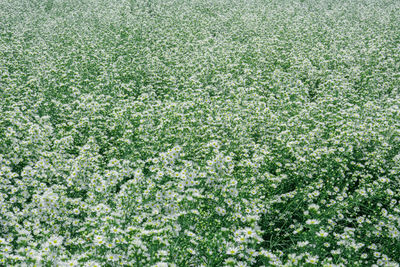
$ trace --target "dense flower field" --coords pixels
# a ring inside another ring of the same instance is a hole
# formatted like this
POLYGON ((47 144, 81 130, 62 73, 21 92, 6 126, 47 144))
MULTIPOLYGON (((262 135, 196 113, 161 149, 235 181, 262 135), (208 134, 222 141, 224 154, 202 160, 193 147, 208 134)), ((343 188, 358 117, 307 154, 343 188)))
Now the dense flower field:
POLYGON ((0 266, 336 266, 400 266, 400 1, 391 0, 0 0, 0 266))

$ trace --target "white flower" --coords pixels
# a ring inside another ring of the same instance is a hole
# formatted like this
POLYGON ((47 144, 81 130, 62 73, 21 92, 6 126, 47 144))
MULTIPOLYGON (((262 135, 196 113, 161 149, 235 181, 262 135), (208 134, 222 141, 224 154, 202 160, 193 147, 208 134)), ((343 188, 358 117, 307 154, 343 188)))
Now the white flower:
POLYGON ((216 212, 221 216, 227 215, 226 214, 226 210, 220 207, 216 207, 216 212))
POLYGON ((315 219, 308 219, 306 222, 306 224, 311 225, 316 225, 320 223, 320 221, 315 219))
POLYGON ((106 258, 108 259, 106 260, 113 261, 117 261, 118 257, 117 259, 116 255, 112 254, 108 254, 106 258))
POLYGON ((328 235, 328 233, 323 230, 321 230, 315 234, 317 234, 317 236, 322 237, 327 237, 328 235))
POLYGON ((310 204, 308 207, 309 210, 313 210, 312 209, 317 211, 318 209, 319 211, 319 206, 315 204, 310 204))
POLYGON ((236 267, 247 267, 248 266, 246 262, 239 261, 241 262, 237 262, 236 267))
POLYGON ((230 255, 234 255, 238 252, 238 248, 234 247, 231 247, 227 249, 227 254, 230 255))
POLYGON ((226 264, 232 264, 236 263, 236 260, 233 258, 228 258, 223 262, 226 264))
POLYGON ((67 262, 66 266, 71 267, 79 266, 78 265, 78 261, 76 260, 71 260, 67 262))
POLYGON ((95 261, 89 261, 87 262, 86 262, 84 266, 87 267, 99 267, 102 265, 95 261))
POLYGON ((254 230, 248 227, 244 229, 244 232, 248 238, 250 237, 254 237, 256 233, 255 232, 254 230))
POLYGON ((368 258, 368 254, 367 253, 363 253, 362 255, 361 253, 361 258, 364 259, 368 258))
POLYGON ((248 241, 246 240, 248 239, 244 236, 242 235, 235 238, 235 240, 236 242, 241 243, 248 241))
POLYGON ((52 246, 60 246, 62 244, 63 238, 59 236, 55 236, 53 235, 49 240, 49 244, 52 246))
POLYGON ((191 248, 188 248, 187 250, 190 254, 195 255, 197 254, 195 250, 191 248))
POLYGON ((99 245, 100 246, 104 244, 105 244, 105 242, 102 236, 96 236, 94 239, 94 241, 95 245, 99 245))
POLYGON ((303 247, 309 244, 309 242, 307 241, 299 241, 297 244, 298 247, 303 247))
POLYGON ((311 256, 307 258, 306 261, 308 263, 312 264, 316 264, 318 261, 318 256, 311 257, 311 256))
POLYGON ((10 246, 7 246, 3 247, 2 251, 6 253, 11 253, 12 251, 12 247, 10 246))

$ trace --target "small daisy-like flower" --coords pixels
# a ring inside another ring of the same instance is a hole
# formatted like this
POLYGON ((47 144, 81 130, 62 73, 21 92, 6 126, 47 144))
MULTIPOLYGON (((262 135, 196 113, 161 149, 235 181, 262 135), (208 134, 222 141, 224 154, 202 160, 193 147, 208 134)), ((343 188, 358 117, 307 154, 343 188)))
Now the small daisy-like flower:
POLYGON ((226 210, 221 207, 216 207, 216 212, 221 216, 227 215, 226 214, 226 210))
POLYGON ((230 247, 229 249, 228 247, 227 254, 230 255, 234 255, 238 252, 238 248, 234 247, 230 247))
POLYGON ((360 224, 364 222, 364 217, 360 217, 362 216, 358 217, 357 218, 356 220, 358 221, 356 222, 360 224))
POLYGON ((113 248, 114 246, 114 244, 112 243, 107 243, 107 247, 109 248, 113 248))
POLYGON ((376 251, 376 252, 373 253, 374 257, 380 257, 381 253, 376 251))
POLYGON ((363 253, 362 255, 361 253, 361 258, 364 259, 368 258, 368 254, 367 253, 363 253))
POLYGON ((308 219, 306 222, 306 224, 311 225, 316 225, 320 223, 320 221, 315 219, 308 219))
POLYGON ((253 230, 254 229, 248 228, 246 228, 244 232, 245 232, 247 238, 248 237, 254 237, 255 233, 253 230))
POLYGON ((251 257, 255 257, 258 256, 258 252, 257 251, 253 249, 250 249, 247 251, 248 253, 251 257))
POLYGON ((309 242, 307 241, 299 241, 297 244, 298 247, 303 247, 309 244, 309 242))
POLYGON ((188 248, 187 250, 190 254, 195 255, 197 254, 195 250, 191 248, 188 248))
POLYGON ((321 230, 315 234, 317 234, 317 236, 322 237, 327 237, 328 235, 328 233, 323 230, 321 230))
POLYGON ((315 265, 313 264, 317 264, 318 260, 318 256, 314 256, 312 257, 308 257, 306 260, 306 262, 315 265))
POLYGON ((59 236, 52 236, 49 240, 49 244, 52 246, 60 246, 62 244, 63 238, 59 236))
POLYGON ((105 243, 102 236, 96 236, 94 239, 94 241, 95 245, 99 245, 99 246, 104 244, 105 243))
POLYGON ((248 266, 246 262, 240 261, 241 262, 237 262, 236 267, 247 267, 248 266))
POLYGON ((242 243, 246 241, 248 239, 244 236, 240 236, 235 239, 235 240, 240 243, 242 243))
POLYGON ((5 246, 2 250, 3 252, 8 253, 12 252, 12 248, 9 246, 5 246))
POLYGON ((233 264, 237 263, 236 262, 236 260, 235 259, 230 257, 231 258, 228 258, 223 262, 228 265, 233 264))
POLYGON ((159 250, 157 254, 159 257, 164 257, 169 255, 169 252, 166 250, 159 250))
POLYGON ((72 260, 68 261, 66 266, 71 267, 79 266, 78 265, 78 261, 76 260, 72 260))
POLYGON ((153 172, 155 172, 157 170, 156 165, 155 167, 154 165, 150 167, 150 171, 153 172))
POLYGON ((90 262, 86 262, 84 266, 87 267, 99 267, 101 266, 98 262, 94 261, 88 261, 90 262))
POLYGON ((168 263, 163 262, 159 262, 154 265, 152 266, 155 267, 168 267, 168 263))
POLYGON ((115 261, 119 259, 114 255, 112 254, 108 254, 106 258, 107 258, 107 260, 111 261, 115 261))

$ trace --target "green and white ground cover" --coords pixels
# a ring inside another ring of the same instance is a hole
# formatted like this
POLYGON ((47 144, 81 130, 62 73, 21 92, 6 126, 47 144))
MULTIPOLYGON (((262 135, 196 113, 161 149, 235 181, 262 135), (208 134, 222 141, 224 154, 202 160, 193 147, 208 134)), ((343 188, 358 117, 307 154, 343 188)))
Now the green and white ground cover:
POLYGON ((400 266, 400 1, 356 0, 351 1, 271 0, 178 0, 173 1, 147 0, 1 0, 0 5, 0 261, 3 266, 368 266, 400 266))

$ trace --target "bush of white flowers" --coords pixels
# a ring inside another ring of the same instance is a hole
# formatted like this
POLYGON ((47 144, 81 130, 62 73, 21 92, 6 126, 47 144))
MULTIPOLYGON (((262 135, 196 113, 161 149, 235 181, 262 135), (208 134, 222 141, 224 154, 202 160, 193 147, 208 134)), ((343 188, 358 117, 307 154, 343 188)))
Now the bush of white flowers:
POLYGON ((81 0, 1 0, 0 9, 0 266, 400 266, 400 76, 400 2, 393 0, 316 1, 312 0, 201 0, 81 0))

